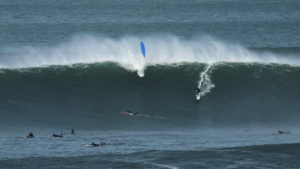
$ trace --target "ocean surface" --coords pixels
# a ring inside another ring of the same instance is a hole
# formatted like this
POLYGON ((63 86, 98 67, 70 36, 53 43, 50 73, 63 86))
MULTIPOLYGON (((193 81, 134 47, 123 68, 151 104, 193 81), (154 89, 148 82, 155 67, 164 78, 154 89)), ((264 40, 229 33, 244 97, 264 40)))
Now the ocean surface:
POLYGON ((178 169, 207 168, 258 168, 263 169, 300 168, 300 131, 299 127, 300 115, 300 0, 294 0, 146 0, 81 0, 0 0, 0 168, 58 168, 162 168, 178 169), (197 102, 194 88, 201 87, 201 99, 197 102), (140 44, 142 40, 146 46, 146 58, 141 53, 140 44), (139 116, 120 114, 128 110, 139 112, 139 116), (106 146, 92 147, 87 145, 93 143, 106 142, 106 146), (50 135, 63 133, 64 138, 55 138, 50 135), (25 138, 29 132, 33 132, 35 138, 25 138), (278 130, 292 132, 289 134, 277 134, 278 130), (76 134, 68 134, 73 128, 76 134))

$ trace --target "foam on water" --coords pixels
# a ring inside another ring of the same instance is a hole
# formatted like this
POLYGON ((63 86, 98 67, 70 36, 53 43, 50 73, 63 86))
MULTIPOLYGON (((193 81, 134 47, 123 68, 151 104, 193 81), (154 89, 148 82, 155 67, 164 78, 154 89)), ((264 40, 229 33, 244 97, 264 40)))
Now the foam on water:
POLYGON ((34 46, 25 46, 17 48, 7 48, 0 56, 0 68, 7 69, 37 67, 52 65, 68 65, 80 63, 88 63, 115 62, 124 68, 129 71, 136 71, 141 78, 145 75, 145 71, 148 65, 180 64, 186 62, 192 62, 205 63, 210 65, 214 63, 222 62, 237 63, 235 62, 248 63, 257 63, 268 64, 272 63, 281 64, 287 64, 295 66, 300 66, 300 60, 293 56, 287 57, 264 52, 259 54, 253 52, 239 45, 226 43, 209 37, 200 37, 188 40, 171 35, 155 35, 143 37, 132 36, 128 36, 116 39, 108 37, 104 37, 87 35, 76 36, 69 41, 55 46, 38 47, 34 46), (142 39, 145 43, 147 51, 147 56, 145 60, 141 53, 139 44, 142 39))

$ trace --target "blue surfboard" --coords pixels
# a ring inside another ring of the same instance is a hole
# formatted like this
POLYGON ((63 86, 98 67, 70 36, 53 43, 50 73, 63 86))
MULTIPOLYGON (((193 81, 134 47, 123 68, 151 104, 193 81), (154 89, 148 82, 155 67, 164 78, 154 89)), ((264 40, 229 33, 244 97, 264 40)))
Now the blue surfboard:
POLYGON ((144 57, 145 59, 146 53, 145 47, 143 42, 141 42, 141 50, 144 57))

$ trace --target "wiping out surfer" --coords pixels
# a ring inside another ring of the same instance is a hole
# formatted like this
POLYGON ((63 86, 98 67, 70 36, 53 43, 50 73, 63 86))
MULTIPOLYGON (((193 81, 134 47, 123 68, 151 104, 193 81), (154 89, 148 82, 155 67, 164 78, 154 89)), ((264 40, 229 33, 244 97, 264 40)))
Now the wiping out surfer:
POLYGON ((50 137, 63 137, 61 132, 61 135, 54 134, 50 137))

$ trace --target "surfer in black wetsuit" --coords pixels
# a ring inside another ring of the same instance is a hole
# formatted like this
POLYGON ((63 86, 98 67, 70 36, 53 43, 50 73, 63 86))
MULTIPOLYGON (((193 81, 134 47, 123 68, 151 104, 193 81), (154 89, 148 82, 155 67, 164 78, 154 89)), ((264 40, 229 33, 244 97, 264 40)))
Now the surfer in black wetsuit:
POLYGON ((196 94, 199 94, 201 90, 197 87, 198 88, 193 89, 196 91, 196 94))
POLYGON ((102 146, 106 145, 106 143, 102 142, 99 144, 101 145, 98 144, 95 144, 93 141, 92 144, 94 146, 100 146, 100 145, 102 146))
POLYGON ((129 110, 126 111, 129 113, 131 114, 129 115, 136 115, 140 113, 136 112, 134 113, 129 110))
POLYGON ((53 137, 63 137, 61 132, 61 135, 53 134, 52 138, 53 137))
POLYGON ((71 134, 75 134, 74 129, 72 129, 71 134))
POLYGON ((278 130, 278 133, 281 134, 287 134, 292 132, 285 132, 278 130))
POLYGON ((93 141, 92 144, 94 146, 99 146, 99 144, 95 144, 93 141))
POLYGON ((28 136, 33 137, 34 137, 34 136, 32 132, 30 132, 28 136))

